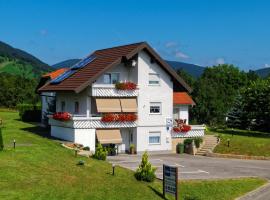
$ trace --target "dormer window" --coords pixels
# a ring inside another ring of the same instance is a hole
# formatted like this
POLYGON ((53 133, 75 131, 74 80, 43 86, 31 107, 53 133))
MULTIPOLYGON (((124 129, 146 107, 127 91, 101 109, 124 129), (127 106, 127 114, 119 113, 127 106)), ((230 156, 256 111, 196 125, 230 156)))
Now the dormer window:
POLYGON ((120 82, 120 73, 105 73, 103 77, 103 80, 104 84, 114 84, 118 82, 120 82))

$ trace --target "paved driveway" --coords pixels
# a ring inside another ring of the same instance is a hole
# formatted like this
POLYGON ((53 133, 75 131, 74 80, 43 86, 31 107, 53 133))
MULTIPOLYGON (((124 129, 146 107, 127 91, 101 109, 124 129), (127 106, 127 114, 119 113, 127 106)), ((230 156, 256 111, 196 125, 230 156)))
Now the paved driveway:
MULTIPOLYGON (((179 179, 211 179, 228 178, 247 177, 256 176, 266 178, 270 180, 270 161, 252 160, 227 159, 219 158, 213 158, 201 156, 196 156, 186 155, 171 154, 167 155, 149 155, 150 161, 157 169, 156 174, 158 178, 162 178, 162 168, 163 164, 177 166, 179 170, 179 179)), ((132 170, 136 170, 141 160, 141 156, 135 155, 118 155, 120 156, 108 157, 109 162, 114 163, 121 166, 132 170)))

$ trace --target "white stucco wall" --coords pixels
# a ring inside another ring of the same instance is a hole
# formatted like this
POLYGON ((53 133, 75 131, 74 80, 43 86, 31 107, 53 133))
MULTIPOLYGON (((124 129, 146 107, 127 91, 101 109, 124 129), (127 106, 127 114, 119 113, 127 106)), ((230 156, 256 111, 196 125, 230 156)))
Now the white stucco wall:
MULTIPOLYGON (((108 73, 112 73, 112 72, 116 73, 120 73, 120 82, 125 82, 130 81, 136 83, 137 83, 137 66, 133 67, 128 67, 123 64, 120 64, 107 71, 105 72, 108 73)), ((93 85, 98 86, 98 85, 102 85, 104 84, 103 79, 103 75, 101 75, 96 81, 93 85)))
POLYGON ((95 142, 96 138, 95 133, 95 129, 76 129, 61 127, 55 126, 51 126, 51 136, 68 141, 76 143, 81 144, 84 146, 88 146, 90 149, 90 151, 94 152, 95 150, 95 142))
POLYGON ((150 63, 150 56, 143 51, 139 53, 138 62, 138 83, 139 87, 138 106, 138 116, 137 139, 137 151, 145 151, 143 150, 156 151, 171 150, 170 132, 166 130, 166 118, 172 118, 173 114, 173 83, 170 76, 156 63, 150 63), (148 140, 150 131, 161 131, 161 143, 158 145, 150 145, 148 140), (154 86, 148 85, 149 79, 149 73, 156 73, 160 75, 160 85, 154 86), (161 102, 161 114, 150 114, 150 102, 161 102))
POLYGON ((79 103, 79 111, 78 115, 86 115, 87 111, 87 97, 88 93, 86 92, 88 91, 87 89, 78 94, 70 92, 57 92, 56 95, 56 110, 57 112, 61 112, 61 102, 64 101, 65 101, 65 106, 66 110, 65 111, 70 113, 73 114, 74 114, 75 110, 75 102, 78 101, 79 103))

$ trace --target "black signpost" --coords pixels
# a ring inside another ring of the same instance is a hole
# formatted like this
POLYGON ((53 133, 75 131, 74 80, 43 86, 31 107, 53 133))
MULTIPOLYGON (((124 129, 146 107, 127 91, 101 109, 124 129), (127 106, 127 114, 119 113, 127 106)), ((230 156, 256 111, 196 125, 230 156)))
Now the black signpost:
POLYGON ((178 200, 178 169, 179 168, 166 165, 163 165, 163 196, 165 199, 165 194, 167 193, 175 195, 175 199, 178 200))

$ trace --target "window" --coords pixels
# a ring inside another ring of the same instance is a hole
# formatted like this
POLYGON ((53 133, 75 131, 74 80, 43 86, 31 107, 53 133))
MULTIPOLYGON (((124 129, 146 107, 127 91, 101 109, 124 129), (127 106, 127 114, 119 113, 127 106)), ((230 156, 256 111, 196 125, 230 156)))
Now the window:
POLYGON ((103 77, 103 82, 106 84, 114 84, 120 81, 120 73, 105 73, 103 77))
POLYGON ((160 138, 161 133, 159 132, 149 132, 149 144, 160 144, 161 143, 160 138))
POLYGON ((74 105, 74 113, 77 114, 79 113, 79 102, 77 100, 74 105))
POLYGON ((160 78, 159 74, 151 73, 149 73, 149 85, 159 85, 160 83, 160 78))
POLYGON ((150 102, 150 114, 161 114, 161 103, 155 102, 150 102))
POLYGON ((61 112, 65 112, 65 101, 62 101, 61 104, 61 112))

